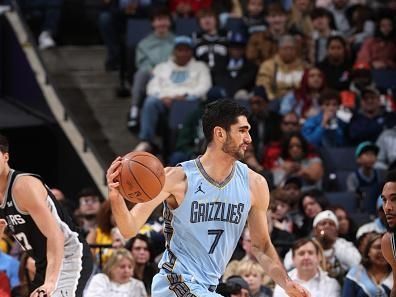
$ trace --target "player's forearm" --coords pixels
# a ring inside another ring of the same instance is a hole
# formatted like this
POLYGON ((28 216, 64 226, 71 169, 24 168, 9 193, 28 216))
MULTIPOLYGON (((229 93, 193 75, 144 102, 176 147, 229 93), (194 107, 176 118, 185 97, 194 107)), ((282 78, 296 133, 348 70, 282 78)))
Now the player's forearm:
POLYGON ((287 287, 286 286, 287 282, 291 281, 285 269, 280 261, 277 253, 275 249, 271 243, 268 243, 264 250, 257 247, 253 247, 252 250, 256 258, 261 265, 264 269, 267 274, 278 284, 283 288, 287 287))
POLYGON ((111 204, 112 213, 116 222, 116 224, 119 229, 121 233, 125 238, 129 238, 135 236, 139 230, 136 227, 132 219, 131 214, 128 209, 125 203, 123 198, 119 195, 108 196, 111 204))
POLYGON ((46 270, 45 283, 51 283, 55 285, 59 277, 61 267, 64 254, 64 238, 62 233, 59 229, 59 234, 55 234, 55 235, 47 239, 47 265, 46 270))

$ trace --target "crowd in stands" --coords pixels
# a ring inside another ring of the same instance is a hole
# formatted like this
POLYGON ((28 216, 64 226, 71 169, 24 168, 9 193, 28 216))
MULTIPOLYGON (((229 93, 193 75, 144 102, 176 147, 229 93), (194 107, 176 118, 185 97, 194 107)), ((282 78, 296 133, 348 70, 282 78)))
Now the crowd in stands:
MULTIPOLYGON (((127 34, 125 18, 150 18, 152 31, 139 42, 135 49, 135 71, 131 81, 131 106, 127 125, 141 140, 134 150, 154 152, 167 164, 172 165, 199 156, 205 147, 200 117, 208 103, 221 98, 232 98, 251 111, 250 118, 252 142, 243 161, 251 168, 267 178, 271 192, 268 222, 271 238, 291 277, 307 287, 315 297, 388 296, 392 285, 391 271, 381 252, 380 240, 387 227, 380 197, 385 172, 396 168, 396 18, 396 0, 283 0, 279 1, 249 0, 157 0, 105 1, 99 17, 99 26, 107 51, 105 69, 112 72, 120 67, 120 38, 127 34), (197 27, 189 35, 173 32, 173 24, 181 19, 196 20, 197 27), (169 127, 170 116, 176 117, 177 127, 169 127), (393 84, 384 84, 393 74, 393 84)), ((96 272, 86 290, 87 296, 149 296, 151 282, 164 246, 161 207, 154 213, 137 237, 125 240, 116 228, 109 204, 90 189, 83 190, 78 197, 79 205, 73 209, 59 190, 54 189, 58 198, 70 212, 91 245, 96 261, 96 272)), ((250 233, 246 229, 218 289, 228 296, 278 297, 286 296, 282 289, 272 283, 251 253, 250 233)), ((13 296, 23 296, 34 273, 28 257, 7 237, 1 240, 0 271, 6 271, 13 296)), ((57 30, 44 27, 43 31, 55 35, 57 30)))

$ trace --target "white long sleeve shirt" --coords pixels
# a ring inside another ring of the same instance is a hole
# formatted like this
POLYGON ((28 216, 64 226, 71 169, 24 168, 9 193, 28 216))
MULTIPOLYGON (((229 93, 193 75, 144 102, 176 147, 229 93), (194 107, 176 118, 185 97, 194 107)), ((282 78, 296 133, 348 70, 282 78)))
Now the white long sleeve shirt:
POLYGON ((167 97, 187 95, 189 97, 203 97, 211 87, 211 78, 208 66, 204 62, 196 61, 193 57, 189 63, 184 66, 179 66, 173 62, 173 57, 165 62, 157 65, 153 70, 153 74, 152 78, 149 82, 146 90, 148 96, 163 97, 167 97))
POLYGON ((131 278, 129 282, 124 284, 118 284, 110 280, 107 275, 102 273, 97 273, 99 274, 94 275, 89 283, 87 288, 84 294, 84 297, 147 297, 147 293, 142 281, 132 278, 131 278))
MULTIPOLYGON (((361 256, 359 252, 352 242, 348 241, 343 238, 337 238, 333 246, 334 251, 330 250, 324 250, 324 255, 327 256, 334 253, 334 257, 338 260, 342 268, 346 271, 350 269, 351 267, 359 264, 361 260, 361 256)), ((284 261, 284 265, 287 270, 289 270, 294 267, 292 259, 292 253, 290 249, 289 251, 285 256, 284 261)))
MULTIPOLYGON (((319 270, 317 274, 311 279, 307 281, 304 281, 298 278, 297 269, 293 269, 293 270, 289 272, 289 277, 294 281, 298 283, 308 290, 311 294, 311 296, 318 297, 340 297, 341 293, 340 290, 340 286, 336 280, 328 276, 326 272, 319 270)), ((276 285, 274 290, 273 297, 288 297, 284 290, 278 285, 276 285)))

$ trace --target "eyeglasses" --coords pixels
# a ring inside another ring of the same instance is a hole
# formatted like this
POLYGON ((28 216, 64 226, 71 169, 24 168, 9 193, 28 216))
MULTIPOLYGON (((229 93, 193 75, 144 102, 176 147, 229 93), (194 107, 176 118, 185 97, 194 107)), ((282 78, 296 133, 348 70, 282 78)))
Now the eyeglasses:
POLYGON ((298 124, 298 122, 287 121, 283 121, 282 124, 286 126, 297 126, 298 124))

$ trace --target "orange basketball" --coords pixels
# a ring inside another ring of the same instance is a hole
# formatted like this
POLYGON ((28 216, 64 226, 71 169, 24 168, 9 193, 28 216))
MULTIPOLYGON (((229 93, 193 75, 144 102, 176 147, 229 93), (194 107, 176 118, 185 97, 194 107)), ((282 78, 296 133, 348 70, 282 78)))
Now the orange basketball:
POLYGON ((132 152, 127 154, 122 158, 121 169, 119 180, 120 184, 119 189, 123 197, 131 202, 138 203, 146 202, 156 197, 163 188, 165 180, 165 175, 164 168, 160 160, 152 154, 145 152, 132 152))

